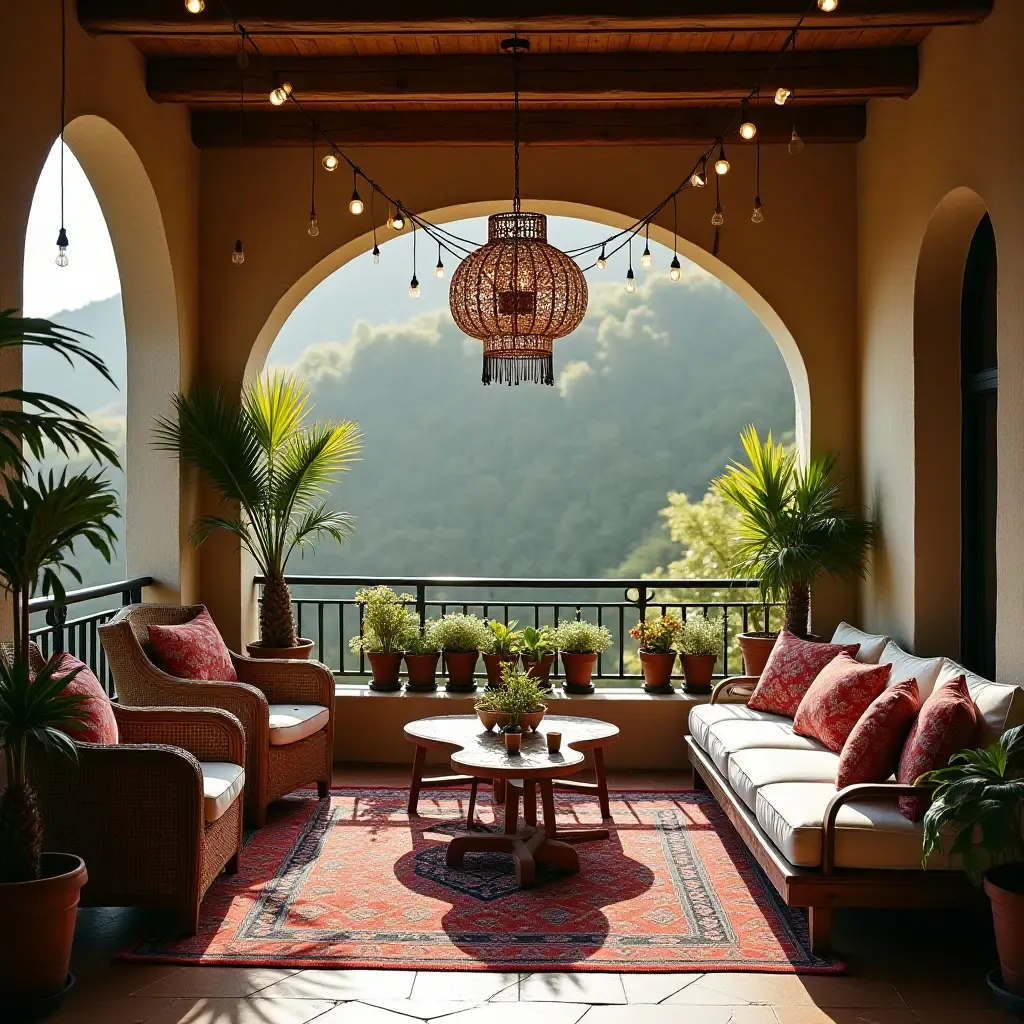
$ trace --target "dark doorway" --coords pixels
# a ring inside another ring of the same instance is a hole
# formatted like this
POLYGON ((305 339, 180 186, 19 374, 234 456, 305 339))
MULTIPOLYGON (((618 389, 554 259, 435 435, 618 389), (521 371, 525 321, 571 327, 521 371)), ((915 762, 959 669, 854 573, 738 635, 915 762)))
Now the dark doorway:
POLYGON ((961 660, 966 667, 990 679, 995 675, 997 466, 997 264, 995 240, 990 217, 986 214, 977 228, 970 247, 963 282, 961 316, 962 447, 961 660))

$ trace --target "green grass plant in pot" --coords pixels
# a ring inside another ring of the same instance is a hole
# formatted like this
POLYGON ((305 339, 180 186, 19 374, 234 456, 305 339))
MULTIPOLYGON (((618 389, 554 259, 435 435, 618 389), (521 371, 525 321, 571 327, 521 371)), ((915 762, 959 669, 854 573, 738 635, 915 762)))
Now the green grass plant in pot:
POLYGON ((629 631, 638 644, 638 651, 645 680, 644 687, 646 692, 656 694, 674 693, 671 678, 676 658, 675 641, 683 625, 677 615, 665 614, 652 619, 642 619, 629 631))
POLYGON ((541 690, 550 690, 551 686, 550 675, 553 667, 556 649, 555 630, 549 626, 542 627, 525 627, 522 633, 523 648, 521 654, 522 663, 528 674, 537 680, 541 690))
POLYGON ((547 709, 543 694, 538 686, 537 681, 515 665, 507 664, 503 666, 501 687, 488 690, 474 705, 483 726, 489 731, 498 726, 506 736, 506 746, 510 754, 519 751, 521 744, 521 735, 524 730, 534 732, 538 729, 547 709))
POLYGON ((563 688, 566 693, 584 694, 595 692, 592 677, 600 654, 611 645, 612 639, 608 628, 585 620, 566 620, 558 624, 555 631, 555 642, 561 655, 565 676, 563 688))
POLYGON ((451 613, 437 620, 433 630, 434 639, 443 653, 448 679, 446 690, 453 693, 470 693, 476 690, 474 674, 480 650, 486 648, 492 635, 485 622, 475 615, 462 613, 451 613))
POLYGON ((382 585, 358 591, 354 599, 363 610, 360 634, 351 638, 350 649, 355 653, 364 653, 370 662, 372 673, 370 689, 385 692, 392 692, 401 689, 399 676, 402 662, 411 637, 419 631, 419 621, 417 615, 408 610, 407 605, 415 600, 411 594, 396 595, 389 586, 382 585))
POLYGON ((407 689, 412 692, 428 692, 436 690, 436 672, 440 654, 440 646, 436 636, 436 625, 438 620, 427 620, 421 628, 417 620, 415 629, 406 640, 405 660, 408 672, 407 689))
MULTIPOLYGON (((825 572, 836 579, 860 578, 866 573, 868 554, 876 536, 876 523, 864 518, 861 507, 840 501, 840 486, 834 475, 838 456, 830 452, 801 463, 796 451, 774 442, 771 432, 763 442, 752 425, 740 435, 748 463, 732 462, 712 486, 739 511, 739 542, 734 573, 759 579, 764 603, 785 602, 785 628, 800 638, 808 638, 811 585, 825 572)), ((774 644, 776 635, 747 633, 738 637, 748 675, 760 675, 774 644)))
POLYGON ((481 652, 487 675, 489 687, 499 687, 502 683, 502 671, 506 664, 517 665, 522 642, 522 634, 516 631, 518 620, 512 620, 507 623, 492 619, 486 624, 491 635, 481 652))
POLYGON ((991 902, 1000 970, 989 975, 990 988, 1018 1014, 1024 1006, 1024 839, 1022 835, 1022 807, 1024 803, 1024 726, 1008 729, 996 742, 984 748, 965 750, 951 756, 948 766, 924 774, 916 784, 935 786, 923 823, 922 864, 926 867, 932 854, 941 854, 948 844, 947 854, 951 863, 960 863, 973 883, 983 887, 991 902))
POLYGON ((705 694, 710 692, 716 662, 723 645, 723 624, 721 618, 708 619, 703 612, 696 611, 689 614, 681 629, 677 643, 685 681, 684 688, 687 693, 705 694))
POLYGON ((288 561, 295 550, 312 551, 316 541, 328 537, 341 545, 355 528, 351 515, 329 509, 324 499, 327 489, 358 459, 362 440, 357 424, 350 421, 310 422, 311 395, 303 381, 275 372, 244 387, 240 400, 202 386, 174 397, 176 416, 158 418, 154 433, 156 448, 174 453, 183 465, 195 471, 220 497, 224 506, 220 513, 204 515, 193 524, 191 538, 197 546, 219 531, 229 533, 252 556, 265 580, 260 610, 260 639, 246 648, 251 657, 278 658, 309 658, 314 642, 297 636, 289 589, 284 577, 288 561))
MULTIPOLYGON (((27 457, 87 455, 98 462, 117 466, 116 452, 79 409, 52 396, 16 389, 0 392, 0 471, 6 478, 0 492, 0 586, 7 594, 12 614, 12 641, 0 659, 0 743, 5 757, 6 785, 0 795, 0 1020, 27 1019, 53 1006, 69 985, 68 969, 81 889, 88 877, 81 857, 66 853, 43 852, 44 827, 31 777, 31 766, 40 755, 78 758, 72 737, 86 717, 81 697, 64 691, 75 671, 54 679, 57 654, 33 677, 29 661, 30 598, 40 590, 62 601, 65 595, 61 574, 82 581, 72 561, 76 543, 91 546, 109 562, 115 537, 112 521, 118 517, 116 494, 101 469, 32 474, 27 457)), ((43 320, 16 317, 14 310, 0 311, 0 349, 40 346, 69 360, 82 360, 111 380, 104 364, 84 343, 83 336, 43 320)))

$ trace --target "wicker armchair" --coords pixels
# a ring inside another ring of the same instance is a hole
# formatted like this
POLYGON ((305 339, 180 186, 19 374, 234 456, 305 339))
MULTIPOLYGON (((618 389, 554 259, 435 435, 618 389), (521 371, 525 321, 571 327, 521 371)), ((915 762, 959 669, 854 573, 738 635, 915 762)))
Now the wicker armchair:
POLYGON ((267 804, 315 780, 321 799, 329 793, 333 758, 334 709, 334 677, 327 667, 315 661, 256 660, 231 653, 239 682, 212 682, 185 680, 163 672, 149 656, 148 626, 152 624, 183 624, 204 610, 202 605, 182 606, 158 604, 142 604, 125 607, 109 622, 98 629, 112 674, 120 703, 135 707, 158 706, 197 706, 222 708, 239 718, 245 732, 245 819, 258 826, 265 824, 267 804), (294 705, 327 709, 326 723, 314 732, 291 741, 287 729, 279 728, 279 718, 294 705))
MULTIPOLYGON (((90 879, 82 891, 82 903, 94 906, 156 906, 176 911, 182 931, 191 936, 197 931, 200 905, 207 890, 223 869, 233 875, 238 869, 242 840, 242 792, 213 812, 206 804, 202 763, 244 764, 244 736, 240 723, 230 713, 213 709, 158 708, 139 710, 112 705, 119 729, 119 743, 111 745, 77 743, 78 763, 35 750, 30 756, 30 772, 39 800, 46 848, 75 853, 85 859, 90 879)), ((34 643, 29 652, 36 671, 45 662, 34 643)))

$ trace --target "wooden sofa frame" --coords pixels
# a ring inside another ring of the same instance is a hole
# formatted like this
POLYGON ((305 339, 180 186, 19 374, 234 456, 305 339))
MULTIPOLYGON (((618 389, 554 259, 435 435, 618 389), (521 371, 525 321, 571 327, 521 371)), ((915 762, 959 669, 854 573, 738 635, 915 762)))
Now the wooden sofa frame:
MULTIPOLYGON (((704 750, 688 734, 686 743, 696 788, 707 790, 713 795, 787 906, 808 907, 811 949, 817 953, 828 948, 834 910, 844 908, 967 908, 980 905, 980 896, 961 871, 855 869, 835 867, 836 820, 841 807, 852 801, 865 798, 896 798, 905 795, 921 795, 922 788, 892 783, 851 785, 836 793, 827 807, 823 823, 823 847, 821 868, 800 868, 789 863, 764 832, 752 811, 745 805, 704 750)), ((747 703, 757 677, 734 677, 720 682, 713 691, 711 703, 747 703)))

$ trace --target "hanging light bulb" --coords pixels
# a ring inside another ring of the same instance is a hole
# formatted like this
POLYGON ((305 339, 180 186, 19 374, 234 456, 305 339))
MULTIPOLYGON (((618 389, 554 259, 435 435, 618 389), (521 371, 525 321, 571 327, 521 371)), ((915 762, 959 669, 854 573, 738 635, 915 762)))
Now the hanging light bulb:
POLYGON ((417 278, 414 274, 410 281, 409 290, 409 294, 411 298, 416 299, 420 298, 420 286, 417 278))
POLYGON ((760 224, 764 221, 764 217, 761 200, 759 195, 756 195, 751 220, 755 224, 760 224))
POLYGON ((627 272, 626 276, 625 289, 627 293, 634 293, 636 289, 635 282, 635 276, 632 267, 630 267, 627 272))
POLYGON ((719 227, 724 224, 724 214, 722 205, 719 202, 716 206, 715 211, 711 219, 712 226, 719 227))
POLYGON ((739 134, 743 139, 748 141, 754 138, 757 133, 756 125, 749 119, 746 100, 744 100, 742 106, 741 114, 743 121, 739 128, 739 134))
POLYGON ((236 265, 240 265, 244 263, 245 257, 241 239, 237 239, 235 243, 232 255, 232 262, 236 265))
POLYGON ((445 269, 441 258, 440 247, 439 248, 438 261, 434 269, 435 278, 439 279, 443 279, 445 274, 445 269))
POLYGON ((69 262, 66 251, 69 243, 65 228, 62 226, 59 230, 57 241, 58 253, 54 263, 59 267, 64 267, 68 266, 69 262))
POLYGON ((398 232, 404 229, 405 225, 405 219, 400 208, 396 208, 394 216, 389 219, 389 225, 394 231, 398 232))
POLYGON ((604 270, 607 266, 607 260, 604 243, 602 246, 601 252, 596 262, 596 265, 599 270, 604 270))
POLYGON ((288 99, 292 93, 293 88, 290 82, 285 81, 270 92, 269 99, 272 105, 278 106, 283 105, 288 99))
POLYGON ((779 87, 776 91, 774 99, 775 104, 779 106, 784 106, 792 94, 792 90, 785 87, 779 87))
POLYGON ((838 7, 838 0, 817 0, 817 5, 819 9, 826 13, 834 12, 838 7))
POLYGON ((715 162, 715 170, 718 175, 724 175, 728 173, 731 167, 730 163, 726 158, 724 148, 724 144, 720 143, 720 147, 718 157, 715 162))
POLYGON ((364 204, 358 192, 357 181, 357 173, 353 170, 353 192, 348 207, 351 214, 357 216, 362 214, 364 210, 364 204))
POLYGON ((200 14, 205 8, 205 0, 185 0, 185 8, 188 13, 195 15, 200 14))
POLYGON ((647 245, 641 257, 641 265, 646 269, 652 268, 653 263, 653 257, 647 245))
POLYGON ((706 158, 702 159, 701 167, 691 175, 690 182, 693 187, 702 188, 707 184, 706 158))
POLYGON ((308 229, 308 233, 311 237, 315 237, 319 235, 319 230, 317 217, 313 213, 310 217, 308 229))
POLYGON ((788 147, 789 153, 793 156, 799 155, 804 150, 804 143, 797 131, 795 124, 792 130, 791 137, 788 147))
POLYGON ((335 171, 338 167, 340 162, 338 156, 333 152, 328 152, 322 159, 322 165, 326 171, 331 172, 335 171))
POLYGON ((379 248, 375 242, 372 252, 373 264, 379 264, 380 260, 380 252, 379 248))
POLYGON ((678 281, 681 276, 681 266, 677 255, 675 253, 670 264, 670 271, 669 276, 672 281, 678 281))

